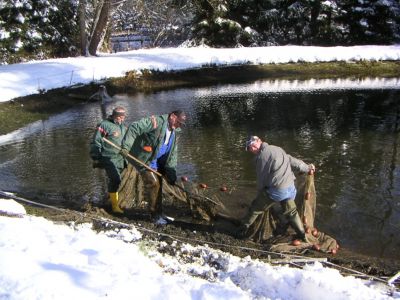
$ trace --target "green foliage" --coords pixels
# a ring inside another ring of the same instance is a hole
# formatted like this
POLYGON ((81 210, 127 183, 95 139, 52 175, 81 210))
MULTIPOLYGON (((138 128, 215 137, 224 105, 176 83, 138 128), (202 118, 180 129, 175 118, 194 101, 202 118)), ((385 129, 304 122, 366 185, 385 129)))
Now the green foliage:
POLYGON ((212 1, 200 0, 193 0, 197 3, 193 28, 193 36, 194 44, 204 43, 210 46, 222 47, 233 46, 257 46, 295 44, 300 45, 319 45, 324 46, 366 44, 389 44, 400 42, 400 3, 396 0, 329 0, 325 1, 305 0, 216 0, 212 1), (228 24, 237 24, 232 27, 228 24))
POLYGON ((3 0, 0 6, 0 64, 9 63, 13 63, 33 59, 42 59, 54 56, 62 56, 70 54, 70 50, 73 45, 77 31, 75 20, 76 9, 70 1, 60 0, 29 0, 23 1, 7 0, 3 0))
POLYGON ((399 1, 393 0, 363 1, 347 0, 343 2, 342 7, 344 14, 340 16, 340 20, 347 21, 349 29, 349 34, 352 38, 353 43, 358 44, 370 44, 374 43, 381 44, 385 44, 399 42, 400 26, 400 5, 399 1))
MULTIPOLYGON (((177 46, 186 40, 188 46, 204 44, 215 47, 224 47, 285 45, 289 44, 326 46, 368 44, 392 44, 400 42, 400 2, 396 0, 328 0, 323 1, 309 0, 127 0, 114 7, 112 20, 113 26, 109 26, 105 41, 114 32, 138 32, 149 37, 154 46, 177 46)), ((0 0, 0 64, 21 62, 26 60, 77 55, 80 42, 77 12, 78 0, 0 0)), ((91 27, 94 21, 97 1, 87 1, 86 6, 87 21, 86 26, 91 27)))

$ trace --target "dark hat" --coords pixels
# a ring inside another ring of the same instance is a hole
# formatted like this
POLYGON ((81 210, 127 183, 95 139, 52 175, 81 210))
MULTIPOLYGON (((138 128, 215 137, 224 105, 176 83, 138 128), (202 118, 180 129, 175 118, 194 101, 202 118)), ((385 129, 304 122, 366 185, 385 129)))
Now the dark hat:
POLYGON ((112 115, 110 115, 114 118, 121 116, 126 116, 126 112, 124 108, 119 106, 119 107, 114 108, 112 112, 112 115))
POLYGON ((179 122, 181 126, 184 126, 186 123, 186 115, 184 111, 180 110, 174 110, 176 111, 172 111, 171 114, 173 114, 177 117, 177 121, 179 122))
POLYGON ((250 136, 248 140, 246 141, 245 146, 245 150, 247 151, 249 146, 250 146, 259 140, 259 137, 257 136, 250 136))

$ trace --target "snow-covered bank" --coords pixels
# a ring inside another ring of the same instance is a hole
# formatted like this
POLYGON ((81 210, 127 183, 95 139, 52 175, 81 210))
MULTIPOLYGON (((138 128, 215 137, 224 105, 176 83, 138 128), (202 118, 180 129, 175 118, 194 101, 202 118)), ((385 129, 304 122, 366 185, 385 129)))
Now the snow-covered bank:
POLYGON ((194 247, 188 244, 180 244, 173 242, 170 246, 175 247, 175 255, 161 254, 158 250, 168 246, 164 241, 153 245, 143 242, 139 229, 117 229, 100 232, 93 231, 90 224, 56 224, 43 218, 26 215, 24 208, 13 200, 0 199, 0 210, 19 215, 19 217, 0 216, 0 299, 130 299, 134 298, 141 299, 381 299, 400 299, 400 294, 395 292, 392 296, 387 296, 387 291, 350 276, 344 277, 336 270, 324 267, 319 262, 300 269, 286 267, 275 267, 265 263, 247 258, 242 259, 206 246, 194 247))
POLYGON ((210 65, 264 64, 298 62, 363 61, 400 60, 400 44, 391 46, 364 46, 342 47, 286 46, 243 48, 226 48, 222 49, 208 48, 180 48, 146 49, 110 54, 101 54, 97 57, 80 57, 48 60, 0 66, 0 102, 8 101, 14 98, 37 93, 41 90, 47 90, 81 83, 85 84, 94 81, 102 80, 107 78, 123 76, 127 71, 148 69, 161 70, 177 70, 200 67, 210 65))

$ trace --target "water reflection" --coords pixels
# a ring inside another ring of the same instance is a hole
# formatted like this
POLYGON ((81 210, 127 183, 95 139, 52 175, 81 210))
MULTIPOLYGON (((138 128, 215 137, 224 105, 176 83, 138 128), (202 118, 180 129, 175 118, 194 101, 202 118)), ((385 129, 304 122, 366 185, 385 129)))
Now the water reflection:
MULTIPOLYGON (((150 94, 116 95, 113 102, 107 109, 109 114, 113 106, 122 105, 128 108, 128 122, 153 114, 161 114, 180 108, 187 112, 188 120, 181 141, 178 173, 198 182, 204 182, 216 189, 226 184, 232 192, 226 200, 231 204, 251 201, 255 191, 255 178, 252 156, 244 151, 244 141, 249 134, 257 134, 269 143, 281 146, 289 153, 317 166, 316 182, 318 202, 317 213, 317 223, 320 229, 332 235, 346 246, 367 254, 398 258, 400 219, 400 158, 398 150, 400 115, 399 90, 390 85, 383 88, 340 90, 337 86, 334 90, 297 88, 312 85, 293 82, 294 87, 288 87, 288 82, 274 81, 272 85, 260 81, 250 84, 213 86, 209 88, 183 89, 150 94)), ((43 199, 60 204, 72 201, 83 202, 89 200, 100 201, 105 193, 105 178, 102 171, 92 169, 88 153, 88 145, 96 125, 101 119, 101 110, 99 104, 91 103, 74 109, 44 122, 32 132, 28 130, 21 138, 4 140, 0 136, 0 189, 36 195, 43 199)))

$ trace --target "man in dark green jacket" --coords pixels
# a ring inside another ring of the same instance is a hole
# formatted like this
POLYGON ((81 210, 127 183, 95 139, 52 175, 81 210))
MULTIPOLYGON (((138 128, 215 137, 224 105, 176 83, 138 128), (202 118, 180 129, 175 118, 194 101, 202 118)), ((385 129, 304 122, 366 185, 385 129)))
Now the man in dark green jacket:
MULTIPOLYGON (((167 180, 170 184, 174 184, 176 180, 177 152, 177 141, 180 128, 186 121, 186 115, 182 110, 177 110, 165 115, 146 117, 134 122, 130 125, 122 142, 122 149, 121 154, 126 157, 128 153, 143 162, 151 168, 165 176, 167 180)), ((149 204, 150 212, 154 220, 160 223, 165 223, 165 219, 162 216, 162 181, 155 173, 150 171, 142 166, 138 165, 140 171, 145 185, 145 196, 149 204)))
POLYGON ((113 212, 118 213, 124 213, 118 205, 119 200, 118 197, 118 189, 121 182, 121 173, 125 166, 126 165, 125 160, 119 153, 119 149, 117 149, 103 140, 104 137, 116 145, 120 146, 123 138, 126 132, 126 128, 123 123, 126 116, 126 112, 124 108, 119 106, 113 109, 112 115, 98 124, 91 143, 90 146, 90 155, 94 162, 92 166, 97 167, 104 168, 108 177, 108 190, 113 212))

